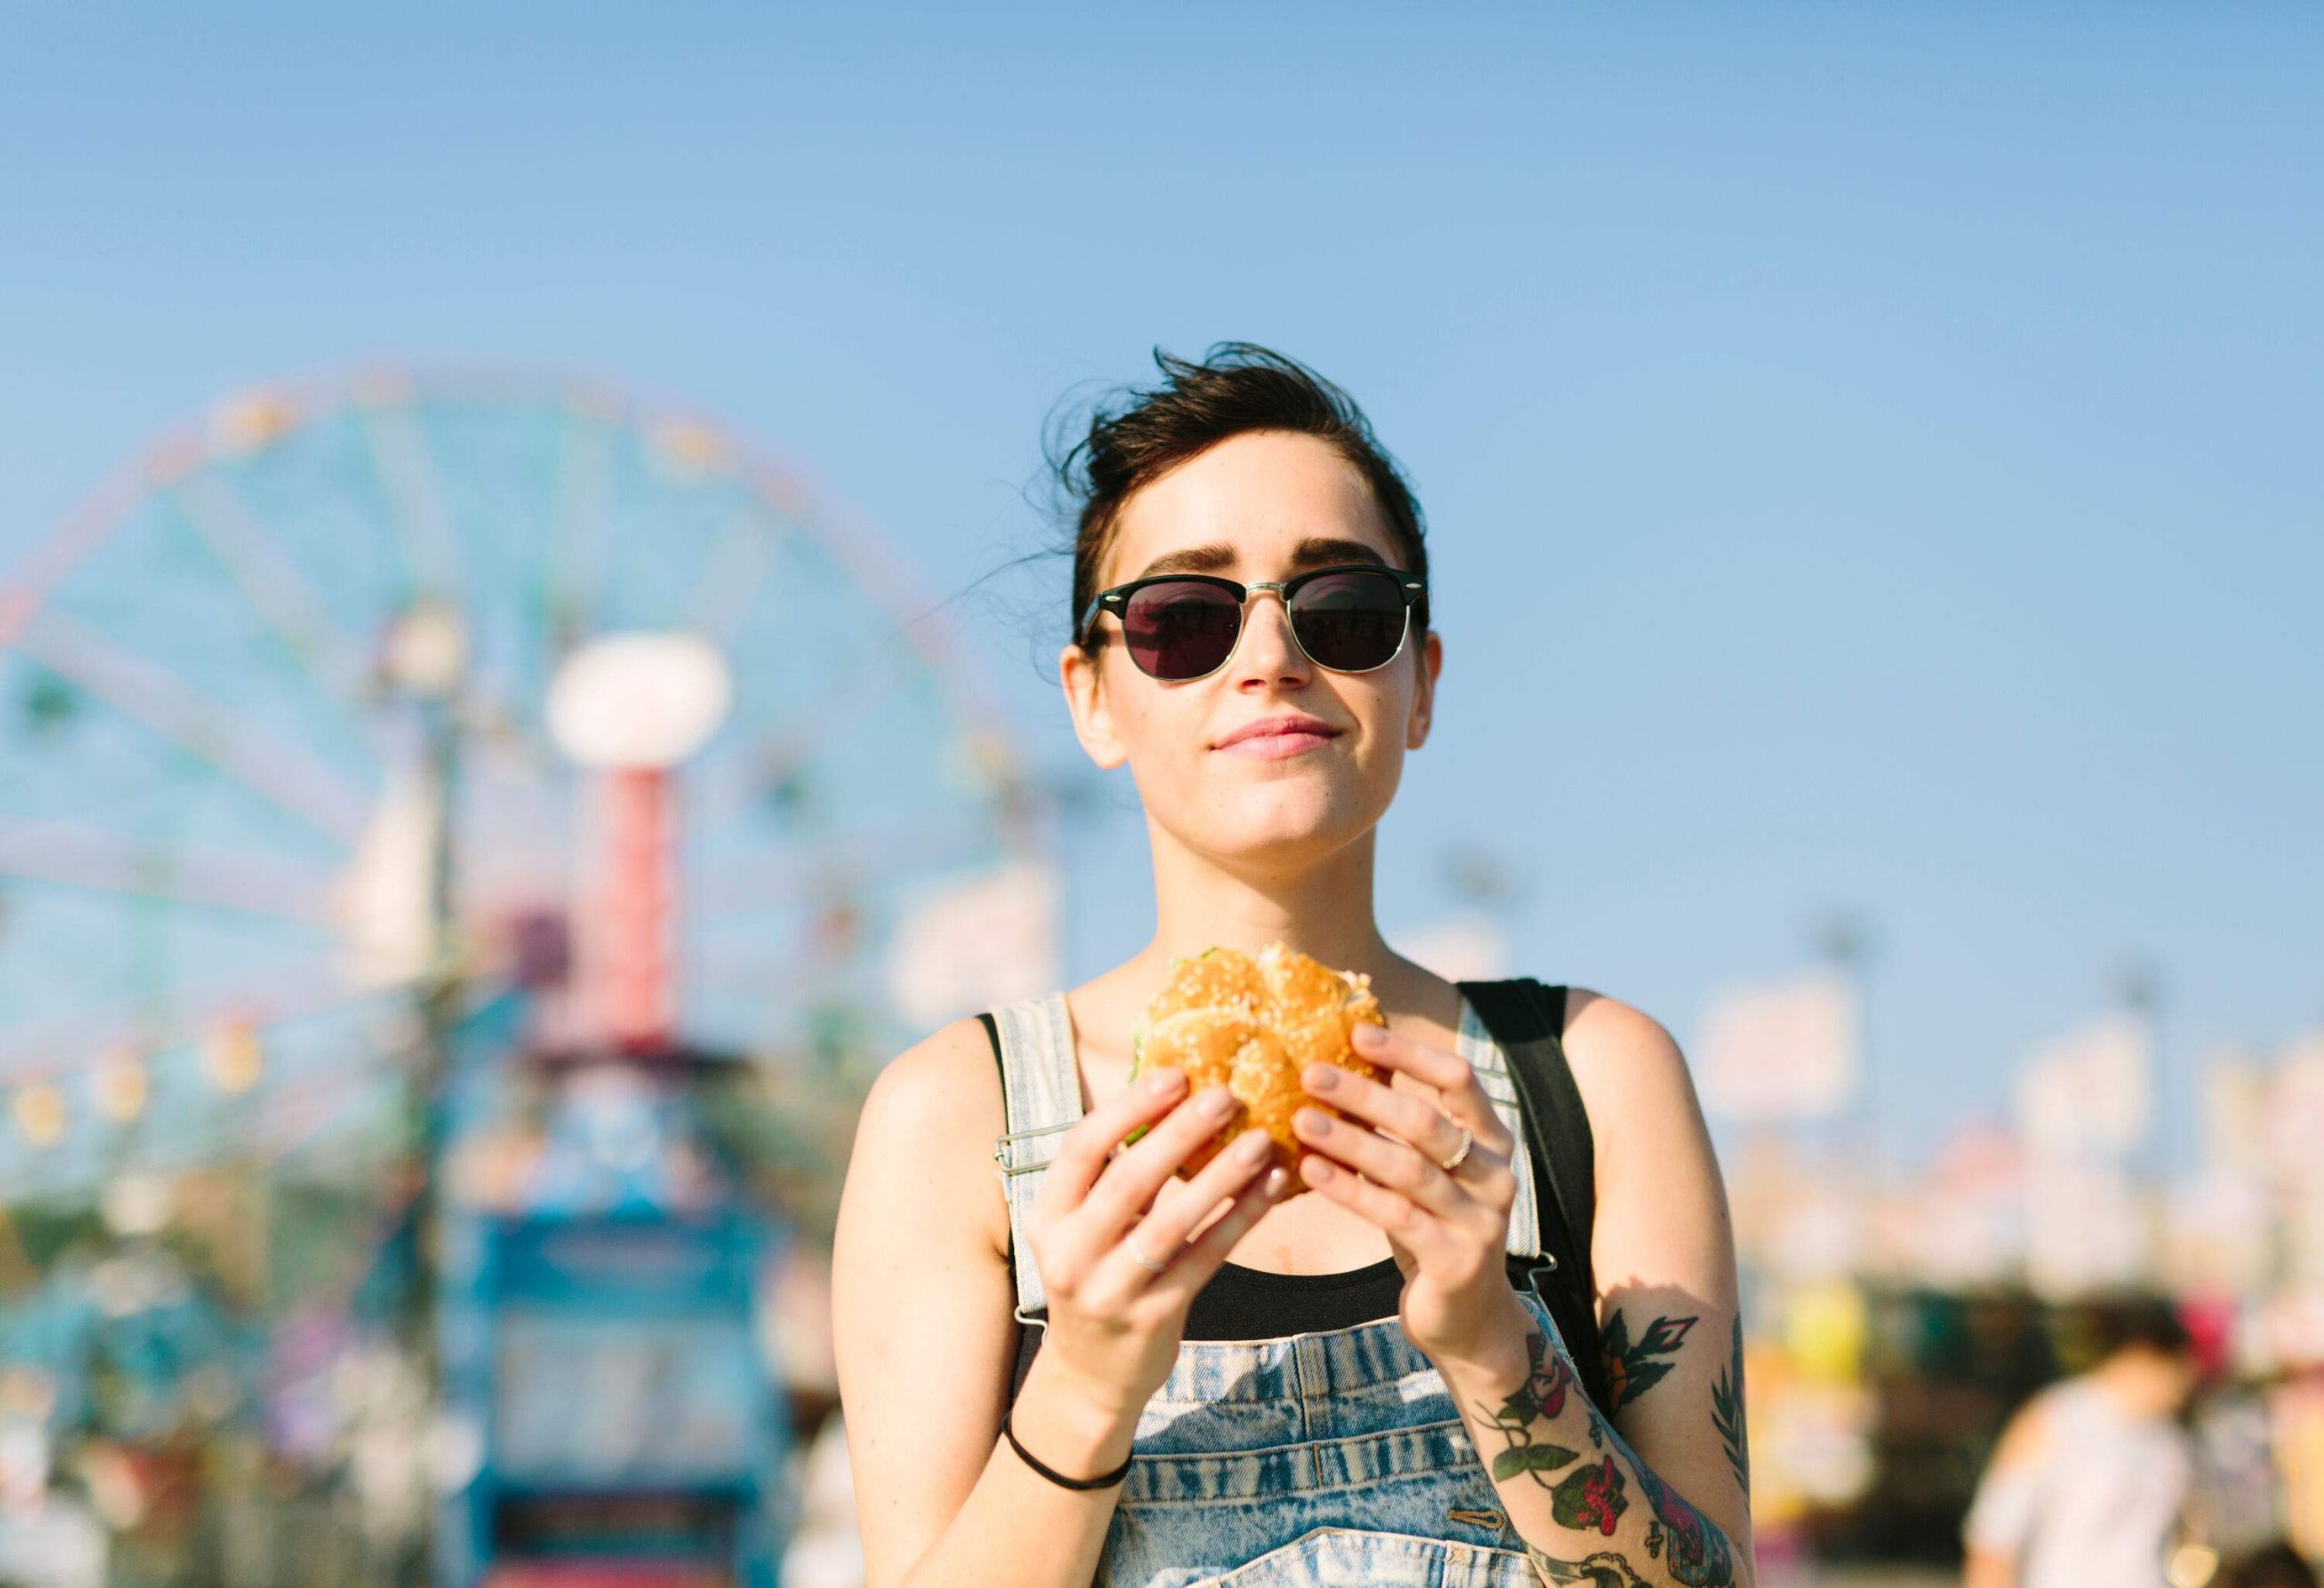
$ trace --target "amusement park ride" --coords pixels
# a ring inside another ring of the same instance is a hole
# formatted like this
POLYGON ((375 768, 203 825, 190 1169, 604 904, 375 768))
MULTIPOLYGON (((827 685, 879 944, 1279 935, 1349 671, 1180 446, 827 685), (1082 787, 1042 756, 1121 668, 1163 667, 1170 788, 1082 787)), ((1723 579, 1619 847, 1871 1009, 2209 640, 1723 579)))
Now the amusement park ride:
POLYGON ((166 438, 0 585, 0 1205, 87 1194, 128 1169, 160 1174, 229 1151, 319 1169, 411 1153, 406 1225, 428 1236, 422 1356, 440 1385, 435 1571, 439 1583, 774 1583, 790 1517, 783 1476, 793 1431, 769 1371, 763 1273, 789 1230, 702 1120, 699 1082, 741 1066, 826 1068, 876 1057, 946 1015, 945 952, 984 997, 1048 986, 1053 952, 1038 909, 1044 820, 1000 726, 887 559, 716 429, 583 386, 387 373, 230 401, 196 431, 166 438))

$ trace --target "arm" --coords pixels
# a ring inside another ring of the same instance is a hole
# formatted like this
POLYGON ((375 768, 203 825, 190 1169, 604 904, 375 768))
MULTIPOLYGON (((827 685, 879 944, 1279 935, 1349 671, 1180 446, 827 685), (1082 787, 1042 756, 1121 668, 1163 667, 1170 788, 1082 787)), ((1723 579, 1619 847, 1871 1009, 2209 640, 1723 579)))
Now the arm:
MULTIPOLYGON (((980 1021, 959 1021, 891 1062, 866 1100, 841 1202, 833 1251, 834 1346, 870 1588, 1085 1588, 1094 1574, 1120 1488, 1068 1489, 1038 1475, 1000 1435, 1016 1346, 1013 1280, 1006 1259, 1007 1216, 986 1146, 1005 1129, 999 1087, 980 1021)), ((1187 1100, 1184 1072, 1169 1069, 1100 1103, 1059 1138, 1025 1232, 1049 1296, 1049 1329, 1019 1393, 1010 1426, 1042 1464, 1078 1478, 1108 1474, 1128 1458, 1139 1414, 1174 1362, 1191 1298, 1283 1188, 1283 1173, 1261 1174, 1269 1158, 1265 1132, 1251 1129, 1183 1184, 1170 1179, 1187 1156, 1232 1119, 1233 1100, 1220 1086, 1187 1100), (1158 1277, 1128 1256, 1128 1236, 1146 1252, 1175 1254, 1158 1277), (1137 1126, 1150 1127, 1134 1148, 1113 1149, 1137 1126), (1193 1227, 1223 1203, 1225 1209, 1197 1235, 1193 1227)))
POLYGON ((1601 1272, 1624 1272, 1626 1293, 1693 1320, 1684 1330, 1666 1322, 1648 1341, 1659 1382, 1619 1427, 1588 1404, 1564 1341, 1543 1330, 1507 1280, 1502 1257, 1515 1184, 1512 1136, 1460 1056, 1397 1032, 1358 1027, 1357 1050, 1413 1087, 1386 1086, 1314 1065, 1302 1080, 1374 1130, 1353 1129, 1303 1109, 1294 1125, 1315 1152, 1300 1166, 1310 1185, 1384 1228, 1406 1281, 1399 1312, 1408 1336, 1437 1366, 1542 1580, 1600 1588, 1754 1588, 1743 1461, 1732 1243, 1716 1167, 1679 1050, 1658 1024, 1607 999, 1569 1021, 1568 1050, 1599 1139, 1599 1216, 1593 1254, 1601 1272), (1473 1133, 1472 1149, 1447 1172, 1462 1128, 1473 1133), (1731 1445, 1718 1435, 1721 1406, 1731 1409, 1731 1445))
MULTIPOLYGON (((980 1022, 970 1018, 948 1026, 891 1062, 866 1098, 839 1210, 833 1248, 834 1346, 870 1588, 899 1584, 1010 1581, 1034 1588, 1082 1588, 1090 1581, 1118 1491, 1072 1492, 1046 1482, 997 1440, 1015 1353, 1014 1286, 1005 1258, 1006 1214, 980 1147, 1006 1130, 988 1044, 980 1022)), ((1022 1387, 1015 1426, 1051 1466, 1082 1475, 1109 1470, 1128 1448, 1130 1427, 1057 1390, 1038 1364, 1022 1387)))
POLYGON ((1528 1323, 1523 1355, 1447 1369, 1447 1377, 1538 1572, 1548 1583, 1588 1583, 1593 1588, 1729 1588, 1754 1584, 1739 1319, 1733 1243, 1723 1186, 1697 1099, 1678 1046, 1656 1021, 1617 1001, 1574 990, 1564 1042, 1597 1141, 1597 1209, 1591 1255, 1600 1290, 1599 1341, 1545 1339, 1528 1323), (1616 1401, 1602 1418, 1581 1392, 1571 1352, 1601 1350, 1616 1401))
POLYGON ((2038 1396, 2018 1410, 2007 1422, 1982 1475, 1963 1527, 1965 1547, 1964 1588, 2016 1588, 2020 1557, 2038 1512, 2051 1444, 2045 1399, 2038 1396))
POLYGON ((1970 1544, 1965 1552, 1963 1579, 1964 1588, 2015 1588, 2017 1578, 2015 1561, 2012 1555, 1970 1544))

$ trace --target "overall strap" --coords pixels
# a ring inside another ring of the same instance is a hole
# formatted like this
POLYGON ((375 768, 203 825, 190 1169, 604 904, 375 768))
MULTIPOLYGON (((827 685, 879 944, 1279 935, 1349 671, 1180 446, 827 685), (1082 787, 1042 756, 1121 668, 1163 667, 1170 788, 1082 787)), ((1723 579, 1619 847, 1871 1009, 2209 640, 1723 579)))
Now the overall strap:
MULTIPOLYGON (((1509 1054, 1496 1040, 1475 1006, 1464 1000, 1457 1038, 1457 1051, 1472 1065, 1499 1119, 1516 1141, 1524 1141, 1523 1112, 1509 1054)), ((1511 1167, 1518 1183, 1510 1214, 1505 1243, 1506 1253, 1528 1268, 1541 1266, 1546 1248, 1535 1181, 1534 1155, 1529 1151, 1515 1152, 1511 1167)))
POLYGON ((1610 1406, 1610 1388, 1598 1348, 1596 1298, 1590 1251, 1595 1210, 1594 1146, 1588 1117, 1561 1047, 1567 990, 1527 978, 1456 983, 1505 1053, 1521 1105, 1524 1129, 1521 1138, 1533 1161, 1542 1264, 1531 1276, 1533 1288, 1557 1325, 1586 1391, 1602 1412, 1610 1406))
POLYGON ((1017 1297, 1016 1315, 1020 1323, 1046 1321, 1046 1295, 1025 1236, 1025 1223, 1060 1134, 1083 1116, 1081 1088, 1065 994, 1060 991, 1006 1005, 983 1016, 996 1050, 1003 1090, 1007 1132, 995 1141, 994 1155, 1009 1210, 1010 1257, 1017 1297))

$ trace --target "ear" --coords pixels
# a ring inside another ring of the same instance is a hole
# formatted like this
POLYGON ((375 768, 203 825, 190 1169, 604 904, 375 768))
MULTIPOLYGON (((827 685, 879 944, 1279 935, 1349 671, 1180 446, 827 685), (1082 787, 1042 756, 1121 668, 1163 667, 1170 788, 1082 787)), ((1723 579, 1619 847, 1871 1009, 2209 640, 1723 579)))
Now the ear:
POLYGON ((1125 764, 1128 755, 1117 728, 1103 686, 1103 649, 1094 657, 1077 645, 1068 645, 1059 653, 1059 681, 1071 714, 1076 736, 1095 764, 1101 770, 1111 770, 1125 764))
POLYGON ((1442 666, 1442 646, 1438 633, 1432 628, 1425 633, 1418 653, 1418 672, 1407 733, 1407 750, 1417 750, 1424 745, 1433 722, 1433 705, 1435 685, 1442 666))

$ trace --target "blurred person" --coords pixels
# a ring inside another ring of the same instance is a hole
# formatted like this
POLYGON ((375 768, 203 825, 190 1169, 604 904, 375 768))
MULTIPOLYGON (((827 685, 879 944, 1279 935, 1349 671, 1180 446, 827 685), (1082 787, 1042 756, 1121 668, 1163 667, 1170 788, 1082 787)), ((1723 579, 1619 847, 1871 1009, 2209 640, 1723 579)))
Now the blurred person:
POLYGON ((2193 1448, 2181 1423, 2201 1372, 2191 1334, 2166 1300, 2143 1298, 2117 1305, 2102 1316, 2105 1354, 2094 1366, 2045 1387, 2017 1411, 2004 1426, 1965 1520, 1965 1588, 2166 1588, 2165 1552, 2185 1518, 2194 1478, 2193 1448))
POLYGON ((1374 920, 1374 843, 1408 755, 1427 744, 1443 646, 1428 622, 1425 547, 1411 490, 1347 394, 1286 357, 1225 343, 1198 363, 1156 352, 1165 381, 1093 421, 1057 469, 1076 499, 1070 637, 1058 664, 1076 735, 1099 768, 1129 767, 1145 809, 1156 887, 1156 933, 1129 961, 1068 991, 951 1022, 887 1065, 863 1107, 838 1216, 833 1277, 837 1365, 872 1588, 1142 1588, 1216 1576, 1238 1588, 1328 1581, 1721 1588, 1753 1583, 1735 1259, 1725 1193, 1684 1059, 1661 1024, 1609 995, 1554 989, 1543 1033, 1517 1035, 1566 1100, 1511 1123, 1472 1065, 1503 1062, 1461 988, 1392 949, 1374 920), (1184 1180, 1173 1172, 1236 1118, 1233 1097, 1167 1069, 1130 1085, 1132 1026, 1181 960, 1218 943, 1253 953, 1278 940, 1336 970, 1366 973, 1387 1021, 1356 1046, 1385 1080, 1313 1066, 1298 1079, 1346 1116, 1298 1112, 1300 1197, 1256 1128, 1184 1180), (1011 1140, 1048 1152, 1037 1190, 1005 1192, 993 1169, 1011 1140), (1568 1182, 1581 1198, 1571 1226, 1534 1198, 1568 1182))

